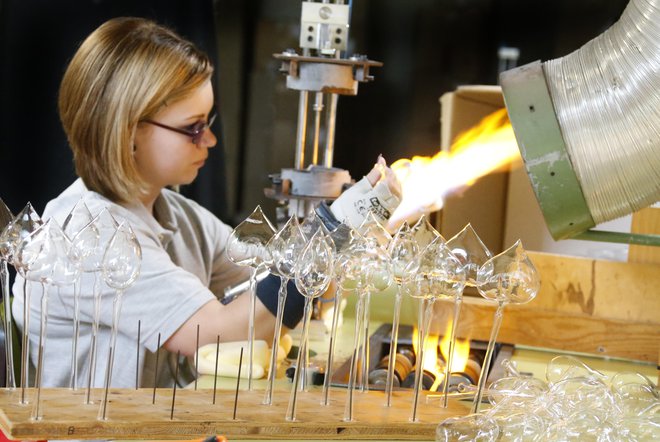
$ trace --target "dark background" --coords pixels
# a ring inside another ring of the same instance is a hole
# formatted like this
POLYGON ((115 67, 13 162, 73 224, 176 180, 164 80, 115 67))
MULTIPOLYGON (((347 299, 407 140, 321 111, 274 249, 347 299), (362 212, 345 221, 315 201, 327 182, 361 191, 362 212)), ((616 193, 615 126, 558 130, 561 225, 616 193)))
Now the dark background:
MULTIPOLYGON (((220 116, 214 128, 219 141, 197 182, 182 191, 203 204, 231 225, 250 213, 257 203, 272 209, 276 203, 264 200, 263 188, 269 185, 268 174, 293 165, 298 93, 287 89, 272 54, 288 48, 298 49, 300 2, 296 0, 231 1, 227 0, 75 0, 0 0, 0 196, 15 214, 30 200, 39 212, 75 178, 71 155, 57 115, 57 89, 67 62, 80 42, 95 28, 110 17, 125 15, 147 16, 176 30, 209 53, 216 64, 216 93, 220 116)), ((433 155, 439 143, 439 96, 464 84, 497 84, 499 46, 520 48, 519 64, 565 56, 616 22, 628 1, 568 0, 551 1, 515 0, 356 0, 353 4, 348 54, 361 53, 385 65, 372 71, 376 81, 360 85, 358 96, 339 98, 334 162, 357 178, 367 172, 380 152, 390 161, 416 154, 433 155)))

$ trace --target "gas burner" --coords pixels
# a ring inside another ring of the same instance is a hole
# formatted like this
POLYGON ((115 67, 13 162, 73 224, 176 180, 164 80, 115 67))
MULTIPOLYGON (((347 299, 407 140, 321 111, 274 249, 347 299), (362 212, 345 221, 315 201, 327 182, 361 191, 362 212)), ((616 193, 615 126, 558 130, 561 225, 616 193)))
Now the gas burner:
MULTIPOLYGON (((369 389, 384 390, 386 384, 392 328, 392 324, 382 324, 371 336, 369 342, 369 389)), ((408 325, 401 325, 399 331, 395 366, 394 388, 413 388, 416 359, 413 344, 413 327, 408 325)), ((459 372, 452 372, 449 381, 449 391, 456 391, 460 383, 476 385, 478 382, 488 342, 471 340, 469 354, 464 369, 459 372)), ((504 375, 501 365, 501 361, 512 357, 514 347, 510 344, 496 343, 489 373, 488 383, 500 378, 504 375)), ((350 358, 334 371, 332 382, 332 386, 347 386, 350 367, 350 358)), ((436 385, 436 375, 432 371, 424 370, 422 383, 425 390, 429 390, 432 386, 436 385)), ((439 355, 437 364, 444 370, 445 360, 439 355)))

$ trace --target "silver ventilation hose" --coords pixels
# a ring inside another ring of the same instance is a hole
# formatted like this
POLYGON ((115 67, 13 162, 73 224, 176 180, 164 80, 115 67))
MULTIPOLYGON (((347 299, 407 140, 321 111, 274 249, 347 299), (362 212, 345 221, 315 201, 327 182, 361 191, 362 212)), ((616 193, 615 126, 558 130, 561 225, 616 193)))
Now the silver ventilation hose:
POLYGON ((660 0, 631 0, 618 22, 602 34, 567 56, 543 63, 543 70, 570 159, 584 194, 588 208, 596 224, 619 217, 648 206, 660 200, 660 0))

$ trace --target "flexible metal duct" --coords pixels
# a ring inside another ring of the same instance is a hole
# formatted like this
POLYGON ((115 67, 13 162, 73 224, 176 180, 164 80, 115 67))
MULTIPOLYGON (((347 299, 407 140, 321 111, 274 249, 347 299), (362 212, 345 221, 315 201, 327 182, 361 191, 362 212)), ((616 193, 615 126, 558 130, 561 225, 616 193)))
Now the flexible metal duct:
POLYGON ((596 224, 616 218, 653 204, 660 199, 660 0, 631 0, 617 23, 600 35, 569 55, 540 64, 536 63, 502 73, 501 81, 508 110, 528 172, 548 225, 555 239, 575 236, 596 224))

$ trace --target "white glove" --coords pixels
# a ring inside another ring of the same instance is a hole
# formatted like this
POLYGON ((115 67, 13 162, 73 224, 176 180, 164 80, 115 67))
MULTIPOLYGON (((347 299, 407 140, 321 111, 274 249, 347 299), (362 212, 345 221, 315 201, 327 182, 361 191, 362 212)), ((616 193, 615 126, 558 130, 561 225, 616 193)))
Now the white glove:
POLYGON ((391 169, 387 168, 384 159, 379 157, 377 164, 370 173, 340 195, 330 206, 332 213, 338 220, 356 228, 362 223, 368 212, 372 211, 378 220, 383 224, 388 220, 394 210, 399 205, 400 199, 398 189, 398 182, 391 169), (371 182, 377 182, 372 187, 371 182))

